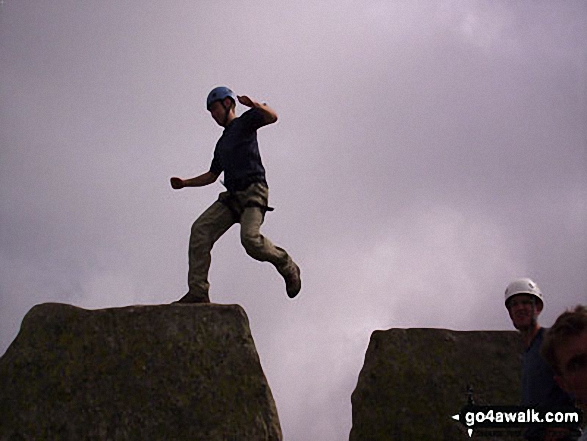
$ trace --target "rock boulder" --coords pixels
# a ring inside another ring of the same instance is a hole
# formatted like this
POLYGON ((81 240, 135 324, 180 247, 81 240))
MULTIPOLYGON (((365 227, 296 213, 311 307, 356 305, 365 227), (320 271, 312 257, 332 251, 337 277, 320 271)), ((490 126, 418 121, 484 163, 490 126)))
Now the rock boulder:
MULTIPOLYGON (((477 405, 518 405, 520 398, 521 346, 518 334, 513 331, 454 331, 439 329, 391 329, 384 331, 376 331, 372 334, 358 382, 352 396, 352 428, 349 441, 370 440, 392 441, 397 440, 466 440, 470 439, 462 425, 451 418, 468 403, 468 385, 473 389, 472 398, 477 405)), ((483 440, 501 439, 500 435, 485 433, 483 440)), ((505 440, 517 439, 516 432, 503 433, 505 440)))
POLYGON ((35 307, 25 316, 20 332, 0 361, 0 440, 58 439, 71 440, 281 440, 282 436, 275 403, 260 364, 244 310, 239 305, 183 305, 137 306, 96 310, 87 310, 63 304, 44 304, 35 307))

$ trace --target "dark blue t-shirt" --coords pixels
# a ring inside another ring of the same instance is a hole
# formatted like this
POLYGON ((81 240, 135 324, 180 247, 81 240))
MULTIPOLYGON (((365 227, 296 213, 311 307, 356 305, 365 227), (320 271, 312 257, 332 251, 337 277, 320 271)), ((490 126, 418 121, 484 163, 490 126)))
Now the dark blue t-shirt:
MULTIPOLYGON (((554 373, 551 368, 541 356, 540 351, 545 332, 545 328, 540 328, 537 334, 532 341, 530 347, 523 353, 522 388, 522 405, 532 407, 548 407, 568 405, 572 404, 571 398, 557 385, 554 379, 554 373)), ((525 436, 529 439, 534 436, 543 436, 545 430, 536 426, 526 431, 525 436)))
POLYGON ((570 400, 569 396, 557 385, 554 379, 554 372, 541 356, 540 351, 545 332, 545 328, 540 328, 537 334, 534 338, 529 348, 524 352, 523 359, 522 384, 522 404, 526 406, 538 406, 543 405, 552 406, 569 404, 570 400))
POLYGON ((257 108, 252 108, 233 120, 225 129, 216 145, 210 171, 218 175, 224 171, 224 184, 229 191, 243 190, 242 185, 252 179, 265 182, 265 170, 262 163, 257 140, 257 129, 266 125, 263 114, 257 108))

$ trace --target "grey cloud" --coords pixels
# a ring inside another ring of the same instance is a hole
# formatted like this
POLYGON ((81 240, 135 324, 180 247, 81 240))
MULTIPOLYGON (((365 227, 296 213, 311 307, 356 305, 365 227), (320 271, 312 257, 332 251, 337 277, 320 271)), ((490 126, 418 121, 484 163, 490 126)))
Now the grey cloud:
POLYGON ((342 439, 350 428, 350 397, 372 329, 395 327, 449 327, 455 329, 511 329, 501 297, 508 280, 524 274, 535 278, 548 298, 542 321, 548 326, 564 308, 586 301, 587 100, 586 3, 447 1, 434 5, 429 2, 347 2, 281 4, 180 2, 164 6, 156 2, 98 2, 79 6, 63 1, 35 5, 6 2, 1 11, 0 116, 0 352, 14 339, 21 318, 33 304, 58 300, 92 308, 138 303, 165 303, 179 298, 186 288, 187 246, 191 221, 214 200, 221 186, 175 192, 168 187, 169 176, 194 176, 207 170, 219 131, 202 105, 209 88, 222 83, 270 103, 279 113, 281 121, 258 132, 275 211, 267 216, 263 232, 302 263, 304 291, 293 303, 285 296, 282 280, 269 265, 251 261, 240 246, 236 226, 214 247, 211 275, 213 300, 223 303, 240 303, 246 308, 261 359, 274 393, 287 439, 342 439))

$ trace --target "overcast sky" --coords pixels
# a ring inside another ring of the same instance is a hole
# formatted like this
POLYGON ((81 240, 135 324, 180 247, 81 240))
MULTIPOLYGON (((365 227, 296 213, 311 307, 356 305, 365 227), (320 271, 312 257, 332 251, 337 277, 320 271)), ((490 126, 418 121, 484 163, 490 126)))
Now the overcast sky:
POLYGON ((283 281, 271 265, 254 261, 241 248, 236 225, 215 245, 210 276, 212 301, 245 307, 260 357, 276 402, 286 440, 340 440, 349 437, 352 395, 372 330, 399 327, 439 327, 460 330, 513 329, 503 305, 504 288, 514 277, 529 276, 536 280, 546 297, 541 323, 548 326, 567 308, 587 301, 587 9, 586 1, 358 0, 276 2, 270 1, 27 1, 5 0, 0 9, 0 355, 17 335, 24 314, 37 303, 64 302, 87 308, 169 303, 181 297, 187 290, 187 247, 191 223, 224 190, 219 181, 207 188, 171 190, 170 176, 192 177, 207 171, 220 130, 205 109, 205 97, 214 86, 223 85, 271 105, 280 115, 279 123, 259 130, 259 141, 270 187, 271 212, 262 230, 273 242, 287 249, 302 268, 303 289, 294 301, 286 297, 283 281))

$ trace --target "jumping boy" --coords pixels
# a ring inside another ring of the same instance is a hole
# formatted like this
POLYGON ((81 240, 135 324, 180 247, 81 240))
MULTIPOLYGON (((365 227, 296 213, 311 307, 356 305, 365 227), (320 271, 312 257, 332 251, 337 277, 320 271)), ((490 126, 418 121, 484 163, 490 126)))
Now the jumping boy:
POLYGON ((287 295, 293 299, 301 289, 300 269, 285 250, 276 246, 259 232, 264 219, 265 213, 272 210, 268 205, 268 188, 257 142, 257 130, 262 127, 277 122, 277 115, 274 110, 245 96, 238 96, 227 87, 217 87, 210 92, 207 99, 207 108, 215 122, 225 129, 216 145, 210 170, 201 175, 190 179, 170 178, 171 188, 200 187, 214 183, 223 171, 224 181, 227 191, 221 193, 218 198, 192 225, 189 247, 188 293, 177 303, 210 303, 208 273, 211 261, 211 251, 214 244, 233 224, 240 223, 241 227, 240 237, 242 245, 250 256, 259 261, 267 261, 274 265, 285 281, 287 295), (236 115, 236 100, 250 109, 238 117, 236 115))

